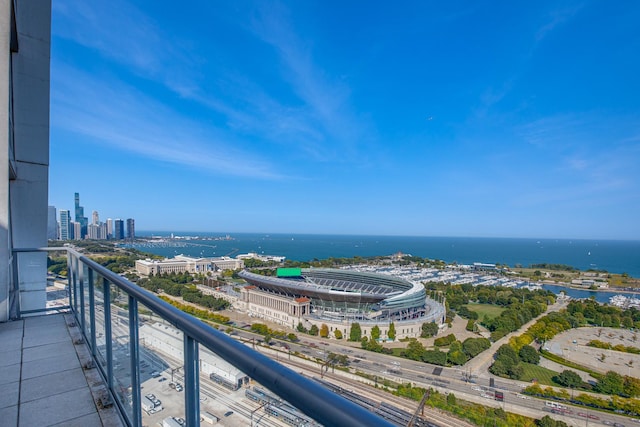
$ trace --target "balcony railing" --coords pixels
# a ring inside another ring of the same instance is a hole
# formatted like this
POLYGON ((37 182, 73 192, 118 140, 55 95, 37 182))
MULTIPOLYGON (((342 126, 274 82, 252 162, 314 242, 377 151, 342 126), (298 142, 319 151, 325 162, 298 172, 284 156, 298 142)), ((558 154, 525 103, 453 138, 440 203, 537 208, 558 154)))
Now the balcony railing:
MULTIPOLYGON (((363 408, 333 393, 314 381, 303 376, 259 353, 214 328, 187 314, 70 248, 39 248, 35 249, 14 249, 13 268, 15 281, 19 284, 20 266, 19 258, 24 253, 63 251, 67 254, 69 308, 75 316, 99 371, 126 424, 133 426, 142 426, 143 411, 149 411, 147 397, 142 396, 142 384, 150 379, 149 370, 156 366, 173 374, 179 371, 184 383, 183 415, 187 426, 200 426, 200 402, 203 397, 200 383, 201 353, 213 353, 317 422, 327 426, 388 426, 392 424, 363 408), (182 337, 182 348, 172 354, 159 356, 149 348, 141 335, 151 325, 168 325, 182 337)), ((17 310, 20 315, 33 314, 34 310, 21 313, 18 302, 17 310)), ((250 414, 253 421, 254 409, 250 414)))

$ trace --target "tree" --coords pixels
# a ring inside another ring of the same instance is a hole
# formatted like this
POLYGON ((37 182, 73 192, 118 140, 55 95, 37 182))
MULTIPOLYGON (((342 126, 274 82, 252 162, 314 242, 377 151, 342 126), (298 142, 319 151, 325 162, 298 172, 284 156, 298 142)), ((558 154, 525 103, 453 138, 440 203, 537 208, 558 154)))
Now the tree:
POLYGON ((520 349, 519 354, 520 359, 524 362, 534 364, 539 364, 540 356, 537 351, 533 347, 529 345, 525 345, 520 349))
POLYGON ((567 424, 565 422, 561 421, 554 420, 554 419, 547 415, 544 416, 544 417, 540 419, 535 422, 538 427, 567 427, 567 424))
MULTIPOLYGON (((636 396, 640 396, 640 379, 634 377, 628 376, 624 376, 624 394, 632 397, 636 396)), ((630 361, 628 365, 631 366, 632 361, 630 361)))
POLYGON ((309 330, 309 334, 315 336, 317 336, 319 333, 319 329, 316 324, 312 325, 310 329, 309 330))
POLYGON ((456 341, 456 338, 454 334, 450 334, 443 337, 438 338, 434 340, 434 345, 437 346, 441 347, 445 347, 451 344, 456 341))
POLYGON ((509 377, 512 379, 519 379, 523 376, 524 372, 524 368, 521 364, 517 364, 517 365, 512 366, 508 373, 509 377))
POLYGON ((471 359, 477 355, 491 346, 491 344, 489 340, 485 338, 467 338, 462 345, 462 349, 465 354, 467 354, 471 359))
POLYGON ((297 331, 303 333, 308 333, 308 331, 300 321, 297 326, 297 331))
POLYGON ((505 377, 507 376, 510 369, 510 366, 502 360, 498 359, 493 363, 489 369, 490 372, 498 376, 505 377))
POLYGON ((362 332, 361 327, 359 323, 356 322, 351 325, 350 332, 349 341, 353 341, 356 342, 361 340, 362 336, 362 332))
POLYGON ((596 390, 602 393, 609 394, 613 394, 618 395, 623 394, 624 390, 624 380, 622 376, 617 373, 613 371, 608 371, 603 378, 600 379, 596 385, 596 390))
POLYGON ((455 393, 449 393, 447 396, 447 404, 451 406, 456 406, 456 398, 454 394, 455 393))
POLYGON ((467 321, 466 330, 469 331, 473 332, 475 328, 475 321, 476 320, 470 319, 467 321))
POLYGON ((320 337, 325 338, 327 338, 329 335, 329 329, 327 325, 326 324, 322 324, 319 333, 320 337))
POLYGON ((327 364, 331 366, 332 366, 332 370, 334 371, 335 365, 344 366, 348 366, 349 362, 349 360, 348 356, 344 355, 340 355, 332 352, 329 352, 327 356, 327 364))
POLYGON ((442 366, 445 366, 447 362, 447 353, 437 350, 428 350, 424 352, 422 359, 424 361, 422 362, 434 364, 442 366))
POLYGON ((387 335, 390 340, 394 341, 396 337, 396 334, 395 325, 392 321, 389 326, 389 329, 387 335))
POLYGON ((434 322, 429 322, 427 323, 423 323, 422 326, 422 330, 421 337, 426 338, 428 338, 436 335, 438 331, 438 325, 434 322))
POLYGON ((334 335, 336 339, 340 340, 344 337, 343 336, 342 332, 338 329, 337 328, 334 332, 334 335))
POLYGON ((404 357, 414 360, 421 360, 425 352, 424 346, 416 339, 412 339, 408 344, 404 352, 404 357))
POLYGON ((515 351, 512 347, 507 344, 502 344, 499 348, 496 353, 496 360, 501 360, 506 361, 506 364, 510 362, 513 366, 519 362, 519 358, 515 351))
POLYGON ((461 351, 461 350, 459 346, 454 350, 450 349, 448 353, 447 352, 447 357, 450 362, 455 365, 462 365, 466 363, 468 359, 468 358, 465 353, 461 351))
POLYGON ((380 337, 381 333, 381 331, 377 324, 371 330, 371 339, 374 341, 378 341, 380 337))
POLYGON ((553 379, 557 382, 557 383, 565 387, 568 387, 573 389, 579 387, 582 383, 582 378, 578 374, 573 371, 569 370, 565 370, 553 379))

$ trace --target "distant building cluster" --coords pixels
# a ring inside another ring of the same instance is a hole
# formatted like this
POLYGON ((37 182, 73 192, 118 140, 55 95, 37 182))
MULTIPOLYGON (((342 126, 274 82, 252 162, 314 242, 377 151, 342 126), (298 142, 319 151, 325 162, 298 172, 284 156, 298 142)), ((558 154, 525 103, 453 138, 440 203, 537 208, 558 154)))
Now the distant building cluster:
POLYGON ((70 210, 62 209, 59 212, 59 220, 57 219, 56 206, 48 206, 48 227, 47 231, 49 240, 81 240, 85 239, 102 240, 131 240, 135 239, 135 221, 132 217, 125 220, 108 218, 105 222, 101 222, 97 211, 92 211, 91 224, 84 213, 84 207, 80 205, 80 198, 79 193, 75 193, 75 208, 73 218, 70 210))
POLYGON ((269 262, 271 261, 280 263, 285 261, 286 257, 282 256, 267 255, 263 255, 252 252, 238 255, 235 258, 244 260, 247 259, 255 259, 264 262, 269 262))
POLYGON ((244 268, 244 263, 243 259, 226 257, 196 258, 190 257, 183 255, 179 255, 173 258, 161 260, 154 260, 148 259, 136 261, 136 271, 140 274, 148 276, 169 273, 203 273, 214 272, 218 270, 236 270, 244 268))

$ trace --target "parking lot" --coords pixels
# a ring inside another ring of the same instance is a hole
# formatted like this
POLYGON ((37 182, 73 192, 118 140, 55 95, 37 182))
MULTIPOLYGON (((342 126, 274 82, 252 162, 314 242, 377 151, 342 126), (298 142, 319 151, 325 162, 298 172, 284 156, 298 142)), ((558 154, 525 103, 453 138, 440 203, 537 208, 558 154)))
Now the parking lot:
POLYGON ((596 340, 607 342, 614 346, 620 344, 640 348, 640 341, 634 341, 635 332, 623 329, 613 328, 584 327, 565 331, 544 344, 546 349, 569 360, 603 373, 610 370, 614 371, 622 375, 629 375, 640 379, 640 355, 591 347, 586 346, 589 341, 596 340), (601 359, 604 354, 604 360, 601 359))

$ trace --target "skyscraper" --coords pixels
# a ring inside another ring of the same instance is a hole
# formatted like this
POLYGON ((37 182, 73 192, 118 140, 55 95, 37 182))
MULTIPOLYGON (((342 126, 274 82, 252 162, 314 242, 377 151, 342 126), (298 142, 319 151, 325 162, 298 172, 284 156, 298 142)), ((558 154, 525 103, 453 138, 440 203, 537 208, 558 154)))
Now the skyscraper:
POLYGON ((76 240, 81 240, 85 236, 87 232, 88 218, 84 216, 84 208, 80 204, 79 193, 75 193, 75 222, 80 224, 80 234, 74 236, 76 240))
POLYGON ((95 225, 99 225, 99 216, 98 212, 94 210, 92 213, 92 224, 95 225))
POLYGON ((99 239, 99 226, 95 224, 89 224, 87 227, 87 238, 90 239, 99 239))
POLYGON ((113 220, 110 218, 108 218, 106 222, 106 226, 107 230, 106 239, 112 239, 114 235, 113 232, 113 220))
POLYGON ((135 238, 135 220, 131 218, 130 218, 126 220, 127 234, 127 239, 134 240, 135 238))
POLYGON ((99 239, 108 239, 109 237, 108 238, 109 235, 107 225, 106 223, 100 223, 99 226, 100 229, 99 234, 99 239))
POLYGON ((57 219, 56 210, 55 206, 48 206, 47 234, 47 240, 58 240, 58 226, 57 219))
POLYGON ((124 239, 124 221, 121 219, 116 219, 115 222, 114 238, 117 240, 121 240, 124 239))
POLYGON ((73 236, 72 235, 71 223, 70 212, 69 210, 60 210, 60 240, 71 240, 73 236))
POLYGON ((73 227, 73 239, 76 240, 82 240, 83 238, 82 230, 82 226, 81 224, 77 222, 74 222, 72 223, 73 227))

